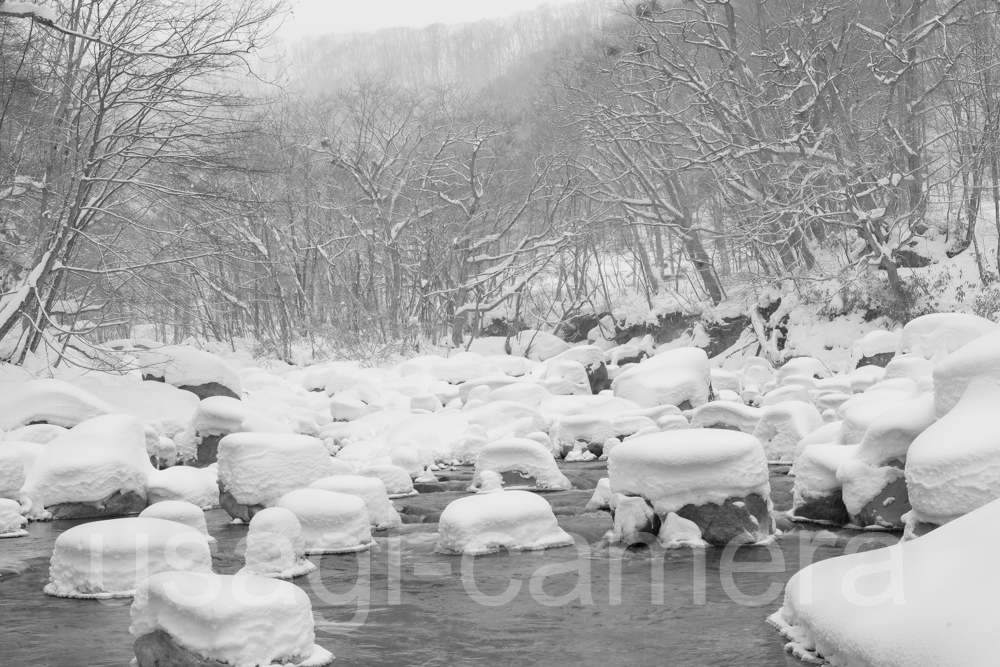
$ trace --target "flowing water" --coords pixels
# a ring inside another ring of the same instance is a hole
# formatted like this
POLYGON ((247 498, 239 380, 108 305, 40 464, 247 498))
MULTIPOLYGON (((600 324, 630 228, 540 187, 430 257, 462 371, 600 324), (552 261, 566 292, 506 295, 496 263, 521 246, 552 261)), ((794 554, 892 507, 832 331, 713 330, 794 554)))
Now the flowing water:
MULTIPOLYGON (((856 531, 819 532, 819 528, 779 524, 785 531, 772 548, 649 550, 608 547, 601 537, 613 525, 607 513, 583 511, 591 490, 547 493, 563 529, 577 537, 576 547, 465 558, 434 553, 436 523, 409 524, 397 531, 376 534, 380 548, 366 554, 311 557, 320 567, 311 575, 293 580, 311 595, 316 623, 316 642, 334 653, 337 666, 471 665, 542 665, 558 667, 653 664, 677 667, 802 665, 782 650, 782 637, 764 621, 781 603, 782 586, 804 563, 841 554, 856 531), (817 534, 831 544, 816 546, 817 534)), ((125 667, 133 657, 128 600, 94 601, 51 598, 41 592, 48 579, 48 561, 56 536, 79 521, 29 524, 27 538, 0 540, 0 664, 4 667, 52 666, 125 667)), ((213 565, 217 573, 231 574, 243 566, 242 543, 248 527, 231 524, 222 509, 206 512, 210 533, 220 541, 213 565)), ((396 500, 397 506, 430 519, 463 492, 452 491, 396 500)), ((606 473, 599 464, 565 464, 564 469, 578 486, 591 486, 606 473)), ((772 474, 772 496, 779 511, 790 506, 790 478, 772 474)))

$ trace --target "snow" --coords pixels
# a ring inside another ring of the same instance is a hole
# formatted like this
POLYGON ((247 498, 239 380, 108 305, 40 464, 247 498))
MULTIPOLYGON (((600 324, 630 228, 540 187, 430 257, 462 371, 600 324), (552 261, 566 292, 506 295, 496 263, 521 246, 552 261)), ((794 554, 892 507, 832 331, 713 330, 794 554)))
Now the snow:
POLYGON ((472 486, 477 488, 479 476, 483 470, 499 473, 510 471, 519 471, 523 476, 535 478, 537 484, 536 488, 546 490, 566 490, 572 488, 570 482, 559 470, 552 454, 547 448, 535 441, 525 438, 510 438, 491 442, 482 448, 476 462, 472 486))
POLYGON ((155 518, 178 522, 191 527, 199 531, 210 545, 217 541, 208 532, 204 512, 200 507, 189 502, 181 500, 170 500, 151 504, 139 514, 139 518, 155 518))
POLYGON ((599 480, 592 497, 585 507, 587 510, 610 509, 609 503, 611 495, 610 478, 604 477, 599 480))
POLYGON ((4 434, 0 440, 7 441, 13 441, 28 442, 42 444, 46 444, 67 431, 65 427, 59 426, 52 424, 34 424, 14 429, 4 434))
POLYGON ((910 445, 915 439, 936 421, 935 400, 933 394, 927 394, 908 400, 880 414, 870 422, 861 440, 857 455, 858 460, 873 466, 884 465, 896 459, 905 462, 910 445))
POLYGON ((147 576, 169 570, 182 570, 206 573, 211 572, 211 558, 209 545, 203 534, 196 529, 184 524, 157 518, 119 518, 76 525, 60 534, 56 539, 50 565, 50 583, 43 589, 46 594, 60 597, 95 598, 132 596, 138 584, 147 576))
POLYGON ((9 444, 0 444, 0 498, 15 500, 20 498, 25 479, 25 463, 20 450, 9 444))
POLYGON ((176 387, 188 386, 193 387, 212 383, 216 383, 230 390, 238 397, 243 396, 243 385, 241 376, 229 363, 214 354, 194 348, 181 345, 165 345, 148 350, 136 350, 138 364, 143 375, 161 378, 167 383, 176 387))
POLYGON ((756 494, 769 498, 770 489, 767 464, 763 446, 754 436, 733 431, 714 429, 689 429, 671 431, 634 438, 614 448, 608 458, 608 471, 612 492, 640 496, 649 501, 660 516, 676 511, 687 505, 722 504, 726 499, 756 494))
POLYGON ((603 416, 583 415, 571 415, 560 418, 551 429, 549 434, 554 442, 557 449, 563 446, 576 447, 578 442, 585 446, 590 443, 602 443, 616 435, 611 419, 603 416))
POLYGON ((43 378, 22 382, 0 382, 0 430, 10 430, 36 422, 45 422, 69 428, 91 418, 116 412, 112 406, 89 392, 62 380, 43 378))
POLYGON ((632 544, 648 542, 648 538, 643 529, 652 524, 655 516, 654 510, 643 498, 626 496, 619 493, 614 493, 609 498, 608 505, 614 516, 614 526, 610 541, 618 543, 632 544))
POLYGON ((882 354, 895 353, 901 337, 901 332, 895 331, 873 330, 864 335, 861 339, 857 341, 854 354, 852 360, 855 364, 862 358, 867 357, 871 357, 882 354))
POLYGON ((855 458, 851 458, 844 461, 837 471, 837 479, 841 483, 844 503, 850 516, 857 516, 864 507, 883 491, 889 484, 904 477, 903 469, 892 466, 871 466, 855 458))
POLYGON ((47 444, 43 455, 28 470, 22 494, 31 499, 36 515, 43 511, 43 507, 63 503, 91 503, 106 499, 116 492, 126 493, 132 492, 145 499, 147 479, 154 470, 147 457, 143 426, 135 417, 119 414, 112 414, 88 419, 47 444))
POLYGON ((301 663, 322 664, 332 659, 328 652, 315 645, 314 623, 310 601, 303 589, 286 581, 258 576, 232 576, 190 572, 165 572, 152 576, 140 586, 130 611, 132 621, 129 631, 136 638, 158 631, 164 631, 179 645, 204 658, 239 667, 263 667, 274 664, 301 663))
POLYGON ((185 501, 205 510, 219 506, 219 491, 217 483, 217 470, 213 468, 202 469, 185 466, 175 466, 166 469, 153 471, 149 474, 146 486, 147 498, 151 504, 166 501, 185 501))
POLYGON ((379 477, 355 475, 339 475, 323 477, 311 483, 308 488, 320 489, 337 493, 356 496, 364 501, 368 517, 374 530, 384 530, 401 525, 401 520, 388 496, 385 485, 379 477))
POLYGON ((15 500, 4 498, 0 498, 0 538, 27 536, 27 532, 22 530, 22 526, 27 523, 27 519, 21 515, 21 505, 15 500))
POLYGON ((830 369, 820 360, 812 357, 804 356, 789 359, 779 368, 775 376, 775 380, 779 386, 786 384, 789 377, 794 376, 805 376, 817 379, 822 379, 830 376, 830 369))
POLYGON ((920 434, 909 447, 906 462, 906 482, 913 511, 911 519, 936 524, 943 524, 986 504, 1000 496, 1000 412, 996 409, 1000 402, 1000 388, 989 379, 981 378, 971 381, 958 403, 946 414, 920 434))
POLYGON ((984 318, 964 313, 933 313, 913 319, 904 326, 901 332, 896 354, 911 353, 936 362, 941 360, 968 343, 986 334, 996 331, 999 325, 984 318))
POLYGON ((826 496, 841 488, 842 483, 838 478, 837 472, 843 463, 851 459, 856 453, 858 445, 820 444, 813 444, 805 447, 795 463, 795 481, 793 489, 793 507, 798 507, 806 501, 826 496))
POLYGON ((632 401, 642 407, 652 407, 660 405, 679 405, 687 401, 693 408, 708 402, 711 378, 708 358, 704 351, 698 348, 679 348, 659 354, 622 372, 612 383, 612 390, 617 397, 632 401))
POLYGON ((885 367, 885 379, 906 378, 916 380, 932 374, 935 366, 935 364, 919 355, 909 354, 902 354, 894 357, 885 367))
POLYGON ((933 373, 934 391, 938 415, 943 416, 958 403, 971 383, 984 380, 1000 386, 1000 330, 982 336, 965 345, 936 365, 933 373))
POLYGON ((373 543, 365 500, 357 496, 316 488, 306 488, 292 491, 278 499, 274 506, 290 510, 299 520, 305 541, 307 554, 341 553, 367 550, 373 543))
POLYGON ((73 380, 72 384, 85 390, 112 406, 115 412, 130 414, 147 423, 156 421, 161 425, 160 434, 170 438, 183 431, 191 420, 199 406, 199 398, 191 392, 181 390, 171 385, 159 382, 144 381, 134 374, 124 375, 91 372, 73 380))
POLYGON ((994 639, 998 617, 993 591, 1000 590, 1000 571, 994 565, 994 555, 1000 547, 1000 533, 995 528, 1000 519, 1000 502, 994 502, 915 540, 880 549, 875 549, 823 560, 806 567, 791 578, 786 587, 783 606, 769 619, 792 643, 785 648, 812 659, 819 653, 833 665, 893 667, 938 667, 942 665, 994 665, 994 639))
POLYGON ((316 565, 305 559, 305 541, 301 525, 296 515, 289 510, 282 507, 272 507, 261 510, 251 519, 246 540, 245 566, 237 573, 243 575, 254 575, 288 579, 308 573, 316 569, 316 565))
POLYGON ((311 482, 329 475, 331 471, 329 455, 321 440, 313 437, 293 434, 259 433, 236 433, 225 436, 219 443, 218 454, 219 482, 240 504, 271 506, 280 497, 290 491, 308 486, 311 482))
POLYGON ((510 490, 465 497, 452 501, 440 515, 438 550, 444 553, 477 555, 496 552, 504 548, 519 550, 535 550, 569 545, 573 544, 573 538, 560 528, 550 505, 543 497, 528 491, 510 490))
POLYGON ((805 437, 825 425, 822 416, 812 404, 798 401, 787 401, 762 408, 760 419, 752 434, 763 444, 768 461, 792 462, 799 442, 805 437))
POLYGON ((357 475, 379 479, 383 482, 389 498, 403 497, 416 494, 411 477, 407 470, 399 466, 390 464, 369 465, 357 471, 357 475))
POLYGON ((694 410, 690 424, 694 428, 714 427, 721 424, 730 427, 734 427, 745 433, 753 433, 761 417, 762 409, 728 401, 713 401, 700 406, 694 410))
POLYGON ((672 549, 685 547, 694 548, 705 548, 709 544, 702 539, 702 531, 696 523, 682 517, 671 511, 666 516, 661 526, 658 538, 662 547, 666 549, 672 549))

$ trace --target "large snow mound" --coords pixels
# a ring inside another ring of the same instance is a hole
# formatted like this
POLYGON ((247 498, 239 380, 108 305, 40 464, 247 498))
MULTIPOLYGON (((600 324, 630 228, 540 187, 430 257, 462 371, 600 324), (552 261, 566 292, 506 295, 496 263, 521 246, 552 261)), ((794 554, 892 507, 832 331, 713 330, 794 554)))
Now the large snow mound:
POLYGON ((44 589, 45 594, 62 597, 97 598, 132 596, 142 577, 168 570, 187 570, 206 573, 211 572, 211 556, 208 541, 199 530, 178 522, 156 518, 121 518, 87 523, 70 528, 56 538, 50 565, 50 582, 44 589))
POLYGON ((0 444, 0 497, 18 501, 21 495, 21 490, 25 481, 25 462, 20 449, 8 444, 0 444))
POLYGON ((169 500, 150 505, 139 514, 139 518, 155 518, 178 522, 198 530, 211 545, 217 540, 208 533, 206 520, 203 510, 195 504, 181 500, 169 500))
POLYGON ((642 407, 652 407, 660 405, 671 405, 678 406, 685 402, 696 408, 709 400, 711 385, 711 375, 707 354, 699 348, 677 348, 654 356, 620 373, 611 384, 615 396, 633 401, 642 407))
POLYGON ((919 355, 929 360, 938 361, 975 339, 997 330, 1000 325, 975 315, 960 313, 934 313, 915 318, 906 324, 901 331, 896 354, 910 354, 919 355))
POLYGON ((219 482, 240 504, 270 506, 280 497, 290 491, 308 486, 312 482, 331 474, 330 456, 322 442, 314 437, 292 434, 256 433, 236 433, 225 436, 219 443, 218 458, 219 482))
POLYGON ((48 444, 43 455, 28 471, 23 492, 35 505, 35 511, 41 511, 41 507, 64 503, 93 503, 107 498, 117 492, 124 494, 130 491, 145 499, 147 480, 154 470, 147 456, 143 426, 135 417, 119 414, 111 414, 90 419, 71 429, 48 444))
POLYGON ((313 554, 353 552, 368 549, 373 543, 365 500, 357 496, 316 488, 293 490, 280 498, 274 505, 288 510, 295 514, 301 525, 306 546, 306 553, 313 554))
POLYGON ((913 512, 913 519, 929 523, 942 524, 978 508, 1000 497, 1000 411, 1000 387, 989 380, 980 379, 971 383, 953 409, 921 433, 909 447, 906 460, 906 483, 913 512))
POLYGON ((215 470, 210 468, 197 468, 186 466, 175 466, 166 469, 153 471, 146 481, 147 499, 151 504, 166 501, 186 501, 204 510, 219 506, 219 492, 215 470))
POLYGON ((995 664, 994 634, 1000 617, 992 592, 1000 590, 1000 570, 994 566, 994 555, 1000 548, 1000 502, 994 502, 913 541, 824 560, 806 567, 791 578, 786 587, 783 607, 769 619, 792 641, 788 648, 811 660, 817 652, 833 665, 885 667, 939 667, 943 665, 986 666, 995 664))
POLYGON ((1000 331, 984 335, 963 346, 936 365, 933 374, 934 391, 938 415, 943 416, 959 402, 970 383, 982 378, 1000 386, 1000 331))
POLYGON ((337 475, 324 477, 311 483, 308 488, 319 489, 356 496, 364 501, 371 525, 376 530, 383 530, 400 525, 401 520, 388 496, 385 485, 380 478, 356 475, 337 475))
POLYGON ((753 432, 754 436, 763 444, 768 461, 793 462, 797 446, 802 439, 825 425, 821 413, 810 403, 795 401, 787 401, 762 408, 760 418, 753 432))
POLYGON ((573 544, 573 538, 560 528, 550 505, 542 496, 526 491, 511 490, 484 494, 457 499, 447 506, 440 516, 438 550, 445 553, 457 553, 475 555, 496 552, 503 548, 525 550, 536 550, 573 544))
POLYGON ((476 461, 473 482, 474 487, 479 485, 479 477, 483 471, 492 471, 498 473, 517 471, 525 477, 534 478, 534 488, 549 490, 566 490, 571 488, 571 483, 560 471, 551 452, 544 446, 533 440, 525 438, 510 438, 489 443, 482 448, 476 461))
POLYGON ((158 422, 162 427, 162 435, 172 438, 187 427, 199 406, 199 398, 190 392, 181 390, 169 384, 144 381, 132 374, 126 375, 114 375, 103 373, 92 372, 73 380, 72 384, 85 390, 114 407, 115 411, 133 415, 144 422, 158 422))
POLYGON ((259 511, 250 521, 245 558, 245 567, 240 570, 239 574, 249 574, 287 579, 313 571, 317 567, 305 558, 305 541, 300 521, 294 513, 282 507, 272 507, 259 511))
POLYGON ((207 659, 239 667, 264 667, 274 664, 301 663, 326 652, 314 644, 314 623, 310 600, 301 588, 285 581, 257 576, 232 576, 187 572, 163 572, 150 577, 138 589, 130 611, 132 622, 129 631, 135 638, 162 630, 182 647, 207 659))
POLYGON ((0 430, 10 430, 37 422, 44 422, 69 428, 95 417, 116 412, 113 406, 87 391, 62 380, 44 378, 22 382, 0 382, 0 430))
POLYGON ((769 499, 770 490, 767 462, 761 442, 751 435, 730 430, 712 429, 676 430, 636 437, 615 447, 608 456, 608 472, 612 492, 643 497, 652 504, 657 513, 662 516, 680 509, 686 505, 721 504, 728 498, 741 498, 755 493, 769 499))

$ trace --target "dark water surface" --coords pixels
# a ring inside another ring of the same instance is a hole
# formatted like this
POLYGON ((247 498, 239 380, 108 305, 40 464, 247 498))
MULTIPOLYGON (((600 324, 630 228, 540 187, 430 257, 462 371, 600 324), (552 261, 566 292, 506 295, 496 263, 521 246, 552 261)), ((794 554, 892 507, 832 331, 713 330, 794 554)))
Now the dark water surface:
MULTIPOLYGON (((608 514, 583 512, 591 490, 547 493, 563 528, 577 537, 577 546, 544 551, 465 558, 435 554, 436 523, 408 524, 402 530, 376 534, 380 549, 369 554, 311 557, 320 567, 315 574, 293 580, 312 598, 317 642, 334 653, 337 666, 478 665, 539 665, 565 667, 650 664, 677 667, 802 665, 782 650, 783 640, 764 620, 780 605, 783 585, 801 566, 800 556, 811 553, 812 561, 839 555, 855 532, 838 530, 836 546, 809 547, 819 528, 782 525, 785 530, 773 549, 745 547, 734 550, 627 550, 607 547, 601 536, 613 526, 608 514), (491 603, 519 580, 520 588, 507 603, 488 606, 475 598, 491 603), (767 571, 729 572, 756 567, 767 571)), ((30 523, 28 538, 0 540, 0 667, 50 666, 123 667, 131 661, 133 638, 128 634, 130 600, 94 601, 52 598, 43 594, 53 542, 59 533, 81 522, 30 523)), ((213 565, 217 573, 232 574, 243 565, 241 544, 247 526, 232 525, 222 509, 206 512, 210 533, 220 541, 213 565)), ((463 492, 453 491, 397 500, 396 505, 432 517, 463 492)), ((563 466, 576 484, 589 486, 606 473, 594 463, 563 466)), ((772 497, 778 510, 789 507, 791 478, 772 475, 772 497)))

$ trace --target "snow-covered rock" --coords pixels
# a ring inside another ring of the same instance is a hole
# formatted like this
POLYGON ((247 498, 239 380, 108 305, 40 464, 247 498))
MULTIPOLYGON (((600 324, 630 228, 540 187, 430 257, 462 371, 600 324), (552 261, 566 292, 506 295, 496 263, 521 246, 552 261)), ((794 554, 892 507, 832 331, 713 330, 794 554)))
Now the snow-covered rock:
POLYGON ((401 525, 401 519, 388 496, 385 484, 376 476, 365 476, 357 475, 341 475, 329 476, 316 480, 310 484, 309 488, 325 490, 342 494, 356 496, 364 501, 369 519, 373 530, 384 530, 401 525))
POLYGON ((147 478, 155 471, 147 458, 143 425, 136 417, 120 414, 109 414, 84 421, 46 445, 43 455, 28 469, 23 491, 33 504, 32 515, 38 518, 46 518, 44 507, 52 511, 56 518, 78 518, 113 515, 121 510, 117 500, 125 499, 124 513, 138 512, 145 506, 147 478), (78 506, 68 514, 61 514, 55 505, 73 504, 78 506), (87 508, 91 511, 82 513, 75 510, 87 508))
POLYGON ((314 623, 310 599, 302 589, 286 581, 258 576, 234 576, 189 572, 163 572, 150 577, 138 588, 130 613, 132 621, 129 631, 137 640, 134 647, 137 667, 173 664, 170 655, 179 648, 204 660, 240 667, 266 667, 274 664, 318 667, 332 662, 333 656, 315 644, 314 623))
POLYGON ((573 538, 560 528, 549 504, 542 496, 526 491, 512 490, 471 496, 452 501, 440 515, 438 550, 442 552, 476 555, 495 552, 505 548, 519 550, 536 550, 573 544, 573 538))
POLYGON ((136 351, 142 376, 160 379, 172 386, 192 392, 202 399, 212 396, 228 396, 239 399, 243 397, 243 386, 241 376, 231 365, 221 358, 209 352, 182 345, 165 345, 151 349, 136 351))
POLYGON ((56 538, 50 565, 50 583, 43 589, 46 594, 59 597, 94 598, 130 597, 144 577, 168 570, 182 570, 206 573, 211 572, 211 556, 208 542, 200 531, 182 523, 156 518, 120 518, 81 524, 68 529, 56 538))
POLYGON ((6 498, 0 498, 0 538, 23 537, 28 535, 27 531, 23 530, 22 526, 27 523, 27 519, 21 514, 21 506, 17 501, 6 498))
POLYGON ((483 447, 476 461, 472 487, 478 487, 478 478, 482 471, 494 471, 504 478, 506 487, 525 487, 543 490, 564 490, 572 488, 569 480, 560 471, 550 450, 537 442, 526 438, 510 438, 489 443, 483 447))
POLYGON ((186 466, 176 466, 151 472, 148 477, 146 487, 148 502, 152 504, 167 501, 186 501, 204 510, 219 506, 219 492, 216 470, 207 468, 202 469, 186 466))
POLYGON ((25 463, 20 450, 9 444, 0 444, 0 498, 18 500, 21 495, 21 490, 25 481, 25 463))
POLYGON ((968 343, 986 334, 996 331, 1000 325, 978 316, 964 313, 934 313, 915 318, 906 324, 901 331, 896 354, 910 354, 919 355, 928 360, 939 361, 968 343))
POLYGON ((11 430, 37 422, 43 422, 69 428, 95 417, 116 412, 114 407, 87 391, 62 380, 43 378, 22 382, 0 382, 0 430, 11 430))
POLYGON ((125 375, 91 372, 73 380, 72 384, 85 390, 114 407, 115 411, 133 415, 145 423, 156 422, 162 427, 159 434, 171 438, 187 427, 199 405, 199 398, 194 394, 164 383, 143 381, 133 374, 125 375))
POLYGON ((67 431, 68 428, 52 424, 31 424, 31 425, 20 427, 8 432, 4 433, 0 441, 14 441, 27 442, 41 444, 46 444, 67 431))
POLYGON ((661 518, 673 511, 700 524, 706 512, 725 512, 732 515, 730 522, 719 521, 719 530, 727 534, 705 535, 706 540, 713 543, 727 543, 730 539, 759 540, 774 532, 770 509, 770 488, 767 464, 763 446, 754 436, 729 430, 709 429, 688 429, 653 434, 631 439, 614 448, 608 458, 608 470, 612 492, 645 498, 661 518))
POLYGON ((290 434, 258 433, 236 433, 225 436, 219 443, 218 458, 219 483, 223 507, 233 516, 248 521, 256 509, 273 505, 277 499, 290 491, 308 486, 311 482, 329 475, 331 471, 330 457, 322 441, 309 436, 290 434), (227 503, 226 495, 237 504, 248 508, 249 516, 227 503))
POLYGON ((280 498, 274 505, 291 511, 299 520, 305 541, 306 554, 343 553, 367 550, 373 544, 367 508, 364 500, 357 496, 314 488, 293 490, 280 498))
POLYGON ((225 396, 214 396, 201 400, 188 427, 174 438, 178 451, 178 458, 183 461, 198 461, 200 465, 207 465, 217 460, 217 447, 221 437, 235 433, 293 433, 292 428, 256 410, 249 403, 225 396))
POLYGON ((944 360, 937 364, 933 373, 933 385, 938 415, 943 416, 957 404, 962 398, 971 383, 982 380, 1000 386, 1000 330, 980 336, 955 351, 944 360))
POLYGON ((691 407, 697 407, 709 401, 711 386, 711 377, 707 354, 699 348, 677 348, 657 355, 623 372, 615 378, 612 384, 614 395, 634 402, 643 408, 661 405, 672 405, 679 406, 686 403, 691 407))
POLYGON ((289 510, 282 507, 271 507, 260 511, 250 520, 245 557, 245 566, 237 573, 243 575, 256 575, 284 579, 288 579, 303 575, 316 569, 316 565, 305 558, 305 541, 301 525, 296 515, 289 510))
POLYGON ((412 479, 407 470, 397 465, 387 464, 369 465, 357 471, 357 475, 376 478, 382 481, 390 499, 413 495, 417 493, 414 489, 412 479))
POLYGON ((694 428, 727 428, 739 430, 745 433, 753 433, 756 428, 762 413, 762 409, 728 401, 712 401, 700 406, 694 410, 690 424, 694 428))
POLYGON ((787 401, 762 408, 761 416, 752 434, 763 444, 768 461, 793 462, 796 447, 801 439, 825 425, 822 416, 813 404, 797 401, 787 401))
POLYGON ((204 536, 210 545, 214 544, 217 540, 208 533, 207 526, 203 510, 198 506, 184 500, 169 500, 150 505, 139 514, 139 518, 155 518, 178 522, 196 529, 204 536))
POLYGON ((834 665, 893 667, 937 667, 943 665, 991 665, 994 661, 993 635, 1000 618, 992 591, 1000 590, 1000 572, 993 563, 993 556, 1000 547, 1000 533, 995 529, 1000 519, 1000 502, 993 502, 918 539, 820 561, 801 570, 790 579, 786 587, 783 606, 768 619, 792 642, 785 648, 812 662, 821 656, 834 665))

